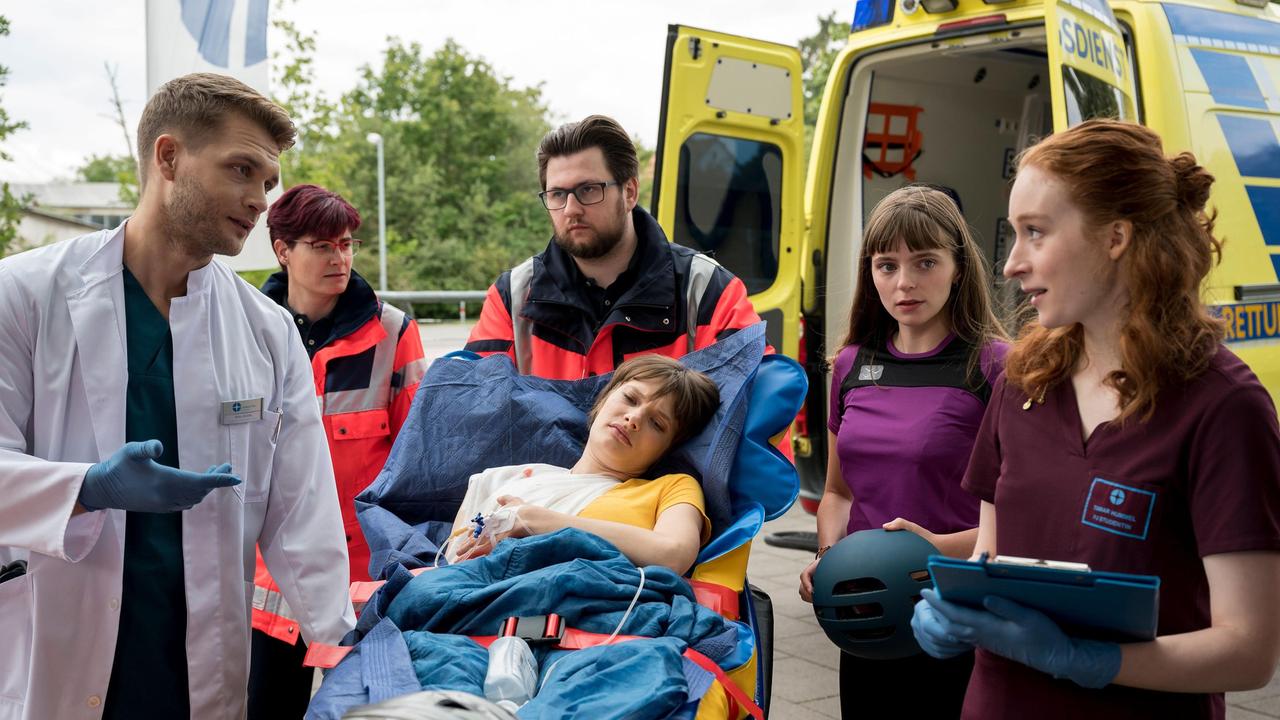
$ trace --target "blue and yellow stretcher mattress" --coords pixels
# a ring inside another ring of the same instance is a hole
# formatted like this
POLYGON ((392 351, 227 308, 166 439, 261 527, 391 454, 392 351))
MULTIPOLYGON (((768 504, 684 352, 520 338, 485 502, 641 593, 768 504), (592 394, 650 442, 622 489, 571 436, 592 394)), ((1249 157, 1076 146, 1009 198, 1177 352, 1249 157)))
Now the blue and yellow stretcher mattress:
MULTIPOLYGON (((483 683, 484 646, 462 636, 491 636, 505 617, 559 613, 573 629, 587 634, 612 632, 636 589, 639 572, 607 542, 577 530, 504 543, 490 557, 413 576, 407 571, 430 566, 453 521, 471 475, 488 467, 535 462, 573 466, 587 436, 587 413, 609 376, 565 382, 519 375, 505 355, 481 359, 445 358, 435 362, 422 382, 409 417, 380 476, 357 500, 358 515, 371 551, 371 576, 388 581, 367 604, 350 642, 357 646, 327 677, 307 717, 338 718, 347 708, 422 689, 470 690, 476 672, 483 683), (458 604, 461 597, 489 598, 496 591, 503 600, 491 609, 458 604), (578 587, 570 578, 608 578, 578 587), (441 672, 455 684, 438 682, 441 672)), ((688 581, 663 568, 646 568, 646 587, 639 607, 654 606, 627 621, 620 634, 648 638, 571 652, 574 658, 541 665, 555 668, 555 682, 544 683, 545 700, 522 709, 520 717, 558 717, 556 706, 619 708, 615 688, 585 679, 607 671, 661 685, 662 691, 646 685, 644 706, 661 717, 710 717, 743 716, 747 708, 729 698, 734 694, 761 701, 751 605, 743 590, 750 541, 765 521, 785 513, 799 492, 794 468, 769 442, 788 426, 808 388, 801 368, 783 355, 764 358, 764 326, 761 322, 681 361, 710 375, 721 389, 721 406, 707 429, 668 456, 651 474, 686 472, 701 480, 713 531, 688 581), (682 653, 687 649, 705 664, 710 657, 729 680, 717 680, 682 653), (595 669, 574 671, 581 681, 578 692, 561 671, 582 665, 595 669), (642 619, 664 607, 665 624, 642 619), (653 702, 656 695, 672 698, 670 705, 653 702), (737 684, 732 693, 716 686, 737 684)))

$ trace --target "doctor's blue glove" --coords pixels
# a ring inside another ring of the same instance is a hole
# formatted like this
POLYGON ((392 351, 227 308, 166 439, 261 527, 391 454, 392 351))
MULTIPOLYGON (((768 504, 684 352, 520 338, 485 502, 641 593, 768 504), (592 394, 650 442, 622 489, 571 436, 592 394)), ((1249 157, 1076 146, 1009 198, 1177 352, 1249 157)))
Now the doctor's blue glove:
POLYGON ((198 504, 212 489, 239 485, 241 479, 232 473, 229 463, 217 466, 202 474, 172 468, 155 462, 163 454, 163 444, 157 440, 127 443, 106 460, 93 465, 86 472, 79 497, 80 504, 89 512, 111 507, 128 511, 156 513, 182 511, 198 504))
POLYGON ((954 624, 935 609, 932 602, 942 602, 932 590, 926 590, 922 592, 932 594, 934 600, 922 599, 915 604, 911 624, 914 636, 924 651, 929 655, 937 659, 947 659, 972 650, 975 644, 960 639, 959 634, 963 627, 954 624))
POLYGON ((987 612, 974 610, 944 601, 932 590, 926 590, 921 594, 934 610, 947 621, 946 626, 950 635, 1009 659, 1026 665, 1059 679, 1068 679, 1085 688, 1101 688, 1110 683, 1119 671, 1122 657, 1119 645, 1115 643, 1075 638, 1066 635, 1051 618, 1040 612, 1000 597, 989 596, 983 601, 987 612))

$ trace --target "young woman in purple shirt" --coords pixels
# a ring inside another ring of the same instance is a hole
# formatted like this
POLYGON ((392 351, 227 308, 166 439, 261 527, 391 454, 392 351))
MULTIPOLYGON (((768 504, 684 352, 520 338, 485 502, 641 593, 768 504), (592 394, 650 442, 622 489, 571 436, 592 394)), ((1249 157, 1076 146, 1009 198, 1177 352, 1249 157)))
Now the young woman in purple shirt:
POLYGON ((1274 403, 1249 368, 1221 344, 1222 324, 1201 302, 1200 287, 1221 247, 1205 209, 1213 179, 1188 152, 1166 159, 1158 136, 1140 125, 1093 120, 1044 140, 1022 156, 1009 204, 1017 238, 1004 272, 1026 292, 1039 316, 1009 353, 1006 377, 996 384, 963 485, 982 499, 977 551, 1085 563, 1095 570, 1158 575, 1162 579, 1156 640, 1121 644, 1068 636, 1046 615, 999 598, 987 598, 984 611, 955 606, 927 590, 911 624, 920 643, 935 657, 961 656, 979 648, 964 708, 965 718, 1090 718, 1224 718, 1224 692, 1260 687, 1270 681, 1280 654, 1280 434, 1274 403))
MULTIPOLYGON (((878 527, 916 532, 948 556, 969 557, 976 537, 979 501, 961 489, 960 481, 1006 348, 1005 335, 992 310, 989 271, 954 200, 943 192, 923 186, 907 186, 887 196, 873 210, 865 230, 848 335, 834 361, 829 425, 827 482, 817 515, 820 554, 851 532, 878 527)), ((866 660, 842 653, 840 671, 842 715, 847 718, 912 716, 933 718, 958 717, 972 663, 971 656, 939 661, 924 655, 902 660, 866 660)), ((810 603, 816 559, 801 575, 800 594, 810 603)))

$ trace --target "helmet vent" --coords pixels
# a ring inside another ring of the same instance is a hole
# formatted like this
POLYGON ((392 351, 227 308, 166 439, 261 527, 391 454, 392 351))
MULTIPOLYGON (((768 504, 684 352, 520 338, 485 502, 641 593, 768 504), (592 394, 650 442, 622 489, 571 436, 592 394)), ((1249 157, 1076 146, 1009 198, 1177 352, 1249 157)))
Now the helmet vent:
POLYGON ((860 604, 845 606, 840 606, 835 608, 836 619, 841 620, 862 620, 883 617, 884 613, 883 606, 879 603, 862 603, 860 604))
POLYGON ((847 632, 847 636, 851 639, 857 641, 865 641, 882 640, 891 636, 896 632, 896 626, 890 624, 889 626, 852 630, 847 632))
POLYGON ((832 590, 832 594, 836 596, 857 594, 887 590, 885 583, 878 578, 870 576, 859 578, 841 581, 835 584, 832 590))
POLYGON ((910 573, 910 578, 916 582, 930 582, 930 572, 926 569, 924 570, 918 570, 910 573))

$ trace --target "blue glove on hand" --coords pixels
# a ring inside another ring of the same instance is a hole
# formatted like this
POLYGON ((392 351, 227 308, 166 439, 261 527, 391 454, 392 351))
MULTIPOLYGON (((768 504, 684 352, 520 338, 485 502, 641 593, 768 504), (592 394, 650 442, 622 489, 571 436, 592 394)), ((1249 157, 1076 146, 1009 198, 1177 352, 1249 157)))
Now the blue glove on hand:
POLYGON ((231 470, 229 463, 217 466, 202 474, 172 468, 155 462, 163 454, 163 444, 156 439, 143 442, 128 442, 105 461, 91 466, 85 474, 79 498, 80 504, 89 511, 111 508, 150 513, 183 511, 197 504, 213 489, 238 485, 241 481, 231 470))
POLYGON ((1085 688, 1102 688, 1112 681, 1120 669, 1122 655, 1119 644, 1068 637, 1052 619, 1040 612, 1000 597, 990 596, 984 599, 985 611, 975 610, 942 600, 934 590, 925 589, 922 593, 923 601, 917 605, 917 617, 921 614, 919 605, 928 604, 936 616, 935 634, 961 642, 967 642, 1060 679, 1068 679, 1085 688))
MULTIPOLYGON (((973 643, 962 640, 953 633, 954 628, 946 617, 937 612, 926 598, 916 603, 914 607, 911 625, 915 638, 926 653, 937 659, 946 659, 970 651, 974 648, 973 643)), ((933 593, 930 589, 924 593, 933 593)))

